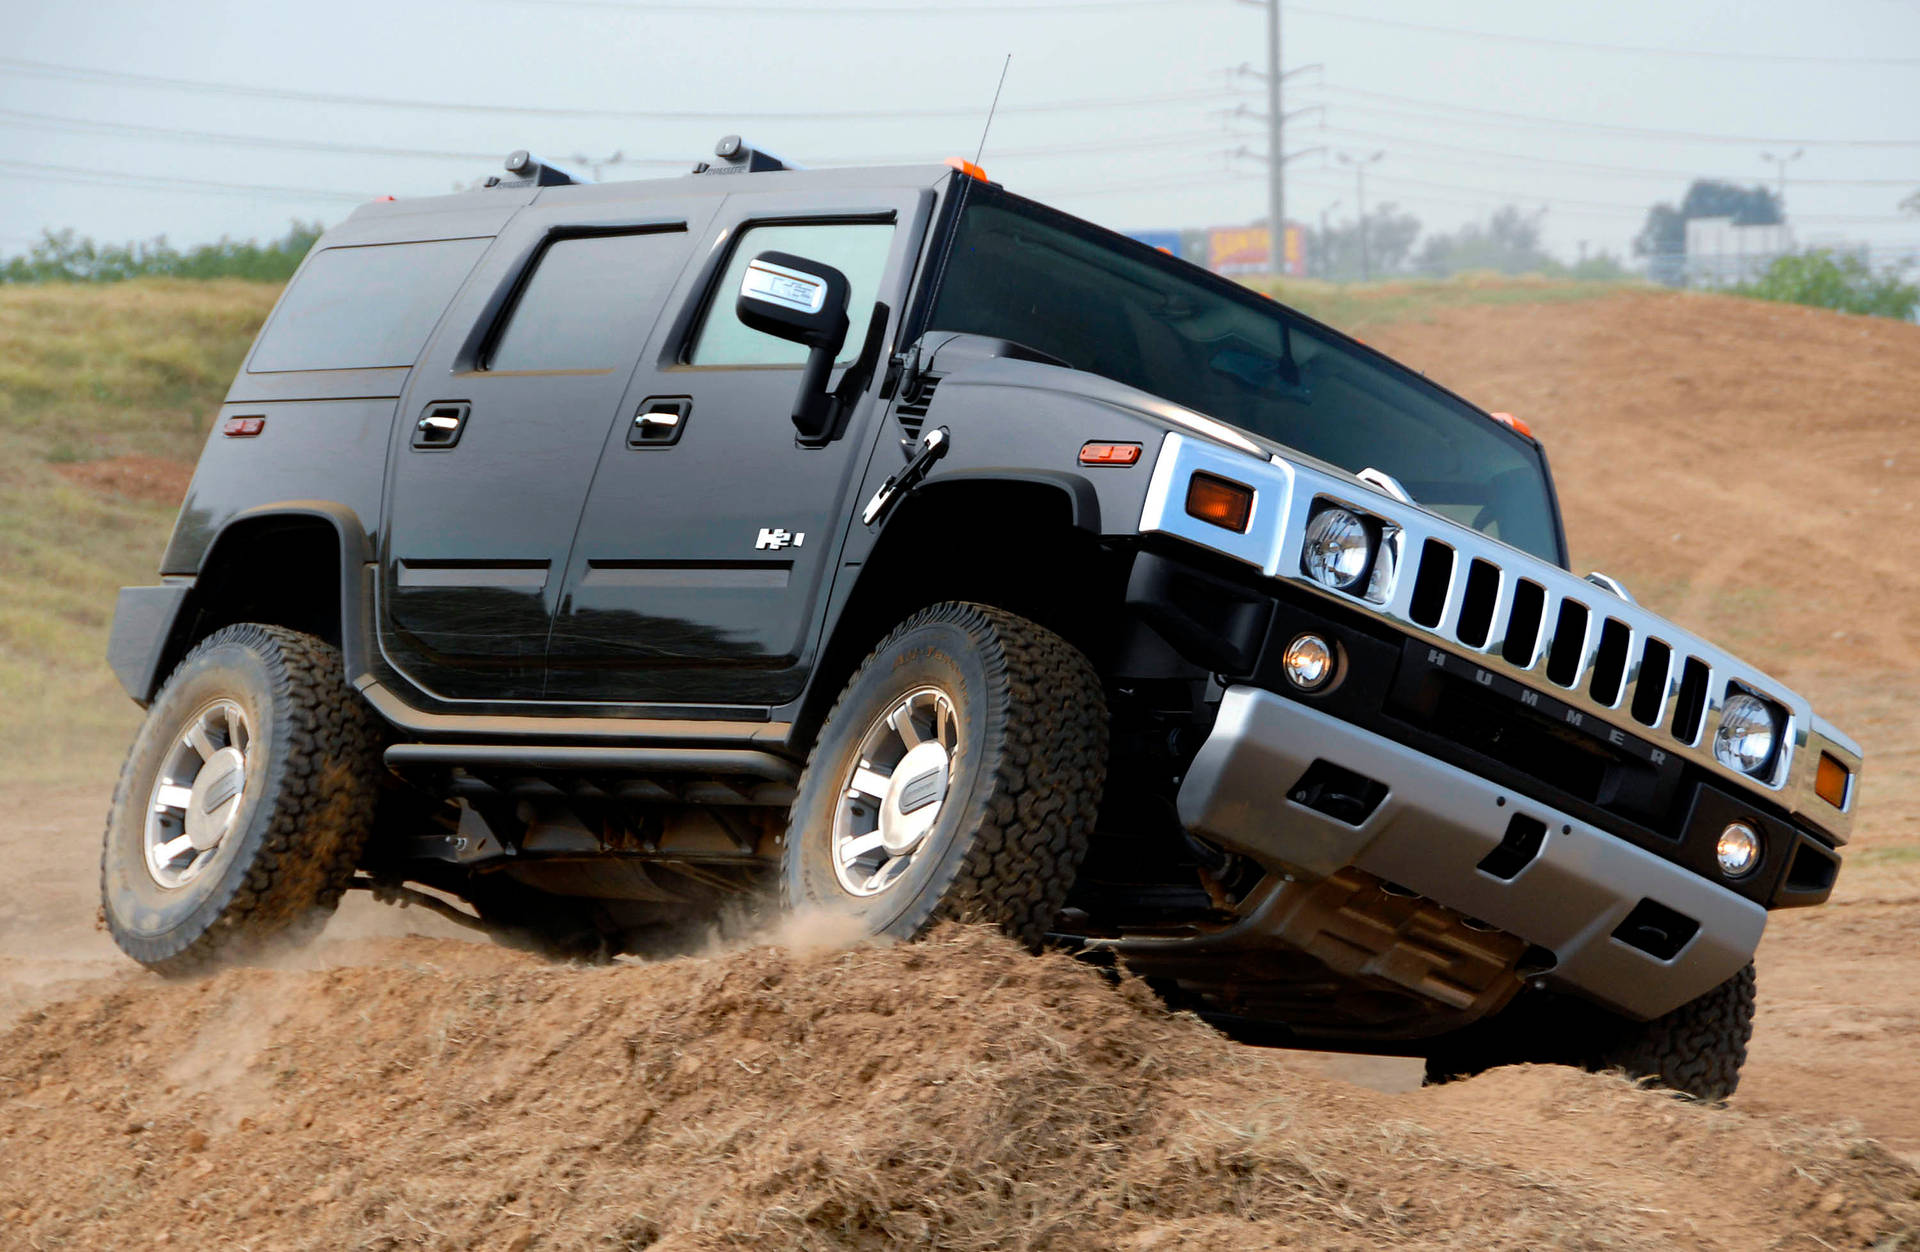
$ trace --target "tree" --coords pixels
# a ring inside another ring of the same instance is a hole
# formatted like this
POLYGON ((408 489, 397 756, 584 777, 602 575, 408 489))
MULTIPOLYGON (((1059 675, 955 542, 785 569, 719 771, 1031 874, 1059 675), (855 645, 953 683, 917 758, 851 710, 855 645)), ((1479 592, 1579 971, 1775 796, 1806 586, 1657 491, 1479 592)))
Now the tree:
MULTIPOLYGON (((1383 203, 1367 215, 1366 223, 1367 270, 1375 278, 1403 270, 1422 225, 1412 214, 1401 211, 1393 203, 1383 203)), ((1359 280, 1363 273, 1360 224, 1357 220, 1329 227, 1324 233, 1309 228, 1303 233, 1311 271, 1315 277, 1344 281, 1359 280)))
POLYGON ((1777 257, 1757 281, 1734 287, 1735 293, 1761 299, 1802 304, 1848 312, 1910 320, 1920 304, 1920 286, 1905 282, 1898 270, 1876 273, 1857 255, 1837 255, 1827 250, 1815 250, 1800 254, 1777 257))
POLYGON ((1781 206, 1773 192, 1762 186, 1747 188, 1721 181, 1701 179, 1693 181, 1678 208, 1666 203, 1652 205, 1642 229, 1633 244, 1635 254, 1648 258, 1650 277, 1670 285, 1679 285, 1685 274, 1686 223, 1693 218, 1730 217, 1737 226, 1776 225, 1785 221, 1781 206))
POLYGON ((294 223, 283 238, 265 243, 225 239, 181 252, 161 237, 118 245, 97 243, 70 230, 45 232, 25 256, 12 257, 0 264, 0 283, 63 281, 76 282, 113 282, 135 277, 164 276, 187 278, 235 277, 260 281, 286 281, 324 229, 319 223, 294 223))
POLYGON ((1540 245, 1541 225, 1546 209, 1530 213, 1509 205, 1494 212, 1485 224, 1469 223, 1453 233, 1435 235, 1426 239, 1413 268, 1436 277, 1474 270, 1490 270, 1511 274, 1557 269, 1557 263, 1540 245))

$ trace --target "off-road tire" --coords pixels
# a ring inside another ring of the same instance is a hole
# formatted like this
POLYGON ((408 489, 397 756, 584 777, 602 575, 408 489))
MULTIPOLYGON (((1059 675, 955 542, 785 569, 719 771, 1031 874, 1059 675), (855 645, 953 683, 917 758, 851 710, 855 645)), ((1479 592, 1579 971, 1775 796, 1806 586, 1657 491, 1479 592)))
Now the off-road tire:
POLYGON ((864 660, 827 716, 800 781, 783 844, 782 899, 789 909, 817 908, 855 915, 871 934, 911 940, 945 919, 991 922, 1035 949, 1054 921, 1088 849, 1105 781, 1109 723, 1101 680, 1085 655, 1058 635, 1010 612, 976 603, 945 602, 920 610, 900 625, 864 660), (893 702, 920 685, 936 685, 954 699, 960 727, 948 797, 913 866, 877 896, 857 897, 841 888, 832 865, 832 826, 843 783, 867 727, 893 702))
POLYGON ((1751 1036, 1756 1000, 1756 972, 1750 963, 1735 976, 1692 1001, 1648 1022, 1631 1021, 1589 1004, 1567 1001, 1517 1002, 1505 1012, 1439 1042, 1426 1061, 1426 1079, 1429 1084, 1470 1077, 1499 1066, 1528 1063, 1567 1064, 1598 1072, 1613 1071, 1707 1102, 1723 1102, 1735 1093, 1751 1036))
POLYGON ((1734 1095, 1746 1057, 1756 1006, 1756 973, 1751 962, 1736 975, 1705 994, 1652 1021, 1631 1024, 1593 1059, 1589 1068, 1622 1070, 1631 1078, 1646 1080, 1705 1101, 1723 1101, 1734 1095))
POLYGON ((339 651, 318 638, 276 626, 245 623, 222 628, 197 645, 177 666, 156 698, 128 753, 108 815, 101 864, 102 915, 121 950, 150 969, 173 976, 192 972, 219 958, 244 953, 271 937, 307 938, 333 911, 351 880, 372 825, 380 775, 381 722, 345 680, 339 651), (248 712, 253 728, 242 807, 210 866, 190 883, 162 888, 148 868, 143 844, 146 807, 156 774, 195 710, 211 699, 231 699, 248 712))

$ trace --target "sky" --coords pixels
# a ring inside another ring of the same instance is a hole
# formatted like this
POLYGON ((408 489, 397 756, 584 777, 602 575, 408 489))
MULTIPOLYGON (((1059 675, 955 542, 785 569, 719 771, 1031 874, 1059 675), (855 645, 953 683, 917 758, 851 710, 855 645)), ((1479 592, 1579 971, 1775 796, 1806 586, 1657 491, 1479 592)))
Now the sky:
MULTIPOLYGON (((973 156, 1006 56, 1012 56, 981 164, 1005 186, 1109 226, 1128 230, 1244 224, 1265 216, 1265 5, 1257 0, 680 0, 334 0, 328 5, 207 0, 0 0, 0 253, 17 254, 49 227, 116 242, 164 235, 176 245, 281 235, 293 220, 335 222, 368 197, 438 194, 495 172, 510 149, 599 162, 603 180, 679 175, 731 131, 800 165, 887 163, 973 156)), ((1788 218, 1800 243, 1869 242, 1882 257, 1920 248, 1920 219, 1897 206, 1920 186, 1920 5, 1903 0, 1551 3, 1525 0, 1319 0, 1284 7, 1285 106, 1290 220, 1351 219, 1361 190, 1339 154, 1368 159, 1364 198, 1413 211, 1431 231, 1452 229, 1510 204, 1538 212, 1552 252, 1626 255, 1651 203, 1676 202, 1696 175, 1774 185, 1786 156, 1788 218)))

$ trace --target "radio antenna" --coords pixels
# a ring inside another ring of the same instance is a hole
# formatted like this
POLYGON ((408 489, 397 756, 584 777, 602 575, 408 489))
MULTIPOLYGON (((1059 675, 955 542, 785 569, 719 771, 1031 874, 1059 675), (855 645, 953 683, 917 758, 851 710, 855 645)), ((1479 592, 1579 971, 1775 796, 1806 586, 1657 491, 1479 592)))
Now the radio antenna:
POLYGON ((1011 63, 1011 52, 1006 57, 983 130, 981 141, 977 149, 974 164, 978 168, 997 105, 1011 63))

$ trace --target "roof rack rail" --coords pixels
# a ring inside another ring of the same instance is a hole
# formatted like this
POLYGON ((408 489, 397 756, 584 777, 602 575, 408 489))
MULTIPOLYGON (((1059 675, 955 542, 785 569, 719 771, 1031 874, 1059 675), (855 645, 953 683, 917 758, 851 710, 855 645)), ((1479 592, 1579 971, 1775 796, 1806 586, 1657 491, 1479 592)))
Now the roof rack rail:
POLYGON ((491 176, 483 183, 486 188, 518 188, 532 186, 552 186, 576 184, 589 181, 562 168, 535 158, 527 149, 513 151, 505 160, 505 169, 514 178, 504 179, 498 175, 491 176))
POLYGON ((745 143, 738 134, 724 136, 715 147, 715 154, 720 163, 701 161, 695 165, 692 174, 731 174, 787 170, 800 168, 770 153, 745 143))

